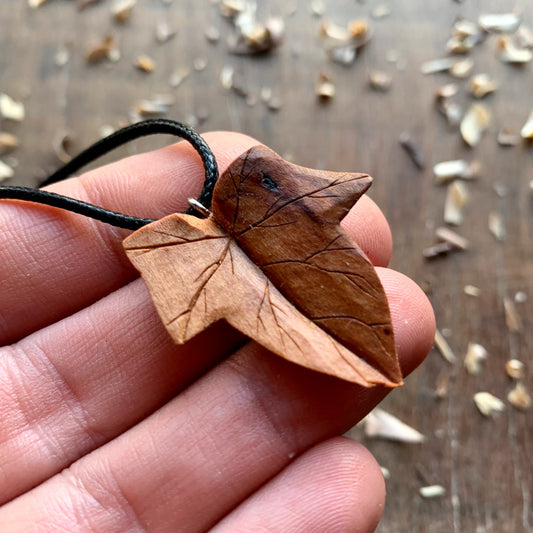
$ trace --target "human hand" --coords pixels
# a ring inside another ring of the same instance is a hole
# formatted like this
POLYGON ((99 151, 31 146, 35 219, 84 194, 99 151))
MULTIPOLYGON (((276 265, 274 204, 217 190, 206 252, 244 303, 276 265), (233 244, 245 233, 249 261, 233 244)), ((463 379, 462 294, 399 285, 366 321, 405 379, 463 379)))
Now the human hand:
MULTIPOLYGON (((182 347, 174 345, 156 314, 144 284, 126 258, 120 241, 129 233, 74 214, 32 204, 0 202, 0 490, 0 531, 10 532, 193 532, 211 529, 217 532, 312 532, 374 531, 382 511, 385 491, 382 475, 375 460, 361 445, 338 436, 367 414, 387 394, 383 388, 367 389, 293 365, 245 339, 220 322, 182 347)), ((152 153, 135 156, 51 187, 54 191, 131 215, 155 218, 186 209, 186 198, 196 195, 204 173, 195 151, 184 142, 152 153)), ((385 268, 391 253, 390 232, 381 212, 369 198, 363 197, 342 223, 377 267, 389 301, 404 376, 419 364, 433 343, 434 321, 431 307, 421 290, 406 277, 385 268)), ((257 142, 243 135, 214 133, 205 136, 223 171, 233 160, 257 142)))

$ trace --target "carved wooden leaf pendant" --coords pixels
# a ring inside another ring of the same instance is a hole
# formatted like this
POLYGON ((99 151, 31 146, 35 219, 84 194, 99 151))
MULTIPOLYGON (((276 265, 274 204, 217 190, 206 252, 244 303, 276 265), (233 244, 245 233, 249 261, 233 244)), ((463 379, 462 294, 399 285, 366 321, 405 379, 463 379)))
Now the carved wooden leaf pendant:
POLYGON ((340 221, 370 185, 371 178, 363 174, 341 174, 307 169, 289 163, 267 148, 258 145, 239 157, 221 177, 215 188, 211 216, 205 220, 182 214, 170 215, 135 232, 124 241, 124 247, 131 261, 143 276, 162 320, 176 342, 184 343, 216 321, 223 320, 275 353, 297 364, 366 386, 380 384, 392 387, 401 384, 402 379, 397 357, 388 303, 380 281, 371 263, 340 226, 340 221))

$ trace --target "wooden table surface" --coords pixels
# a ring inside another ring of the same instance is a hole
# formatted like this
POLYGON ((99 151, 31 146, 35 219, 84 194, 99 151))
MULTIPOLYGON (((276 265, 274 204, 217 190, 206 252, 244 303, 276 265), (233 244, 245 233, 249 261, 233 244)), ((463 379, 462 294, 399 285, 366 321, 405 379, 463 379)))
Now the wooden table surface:
MULTIPOLYGON (((263 57, 238 56, 228 53, 226 39, 231 27, 209 0, 139 0, 130 20, 121 26, 111 20, 108 0, 79 12, 74 1, 50 0, 38 9, 31 9, 24 0, 0 1, 0 90, 25 103, 26 119, 20 124, 0 119, 0 129, 19 135, 21 146, 2 160, 17 165, 12 184, 33 185, 59 165, 51 141, 62 131, 70 131, 74 153, 98 138, 100 126, 126 123, 130 111, 140 99, 163 93, 174 95, 175 102, 167 116, 180 120, 204 119, 201 130, 229 129, 248 133, 299 164, 322 169, 366 171, 376 178, 371 193, 389 219, 396 242, 392 266, 412 277, 428 291, 439 323, 458 359, 451 365, 435 350, 406 383, 387 398, 382 407, 427 436, 424 444, 402 444, 366 438, 360 428, 352 430, 390 472, 387 506, 378 532, 524 532, 533 530, 533 411, 518 411, 506 399, 513 385, 503 368, 509 358, 521 359, 526 364, 525 387, 533 392, 533 308, 532 199, 529 181, 533 179, 533 147, 524 143, 508 149, 496 143, 496 133, 505 124, 519 131, 533 107, 533 63, 517 69, 496 59, 494 35, 474 50, 475 72, 488 72, 501 83, 497 92, 484 100, 492 115, 491 126, 478 146, 469 150, 462 141, 457 129, 449 127, 435 109, 433 91, 453 78, 446 74, 421 75, 421 62, 442 56, 455 16, 462 15, 475 21, 481 12, 512 10, 513 4, 493 0, 437 1, 389 2, 341 0, 327 2, 324 18, 343 24, 356 17, 369 17, 374 36, 352 66, 344 67, 328 60, 318 35, 321 19, 311 14, 310 1, 261 1, 260 12, 286 15, 294 5, 296 12, 286 18, 286 40, 279 49, 263 57), (458 158, 481 161, 482 175, 468 186, 470 194, 463 225, 456 230, 470 240, 471 249, 427 262, 421 250, 435 242, 434 229, 442 224, 446 188, 433 183, 432 164, 458 158), (260 101, 250 106, 242 97, 221 87, 219 76, 224 65, 231 65, 252 95, 268 85, 282 100, 282 109, 273 113, 260 101), (107 34, 115 35, 122 56, 116 64, 86 65, 85 52, 107 34), (487 390, 505 401, 505 411, 493 419, 482 416, 474 405, 473 394, 487 390), (481 343, 489 353, 479 376, 468 375, 462 362, 469 342, 481 343), (420 145, 427 163, 419 172, 398 144, 398 137, 406 130, 420 145), (319 71, 330 73, 336 86, 336 97, 326 105, 318 103, 314 90, 319 71), (521 330, 512 334, 506 326, 503 297, 513 298, 523 292, 516 308, 522 322, 521 330), (393 79, 389 93, 369 90, 367 75, 372 68, 388 71, 393 79), (507 237, 499 243, 487 229, 490 211, 502 215, 507 237), (155 26, 165 19, 178 34, 165 44, 155 42, 155 26), (141 52, 152 56, 157 66, 149 75, 131 66, 141 52), (445 486, 446 494, 433 500, 420 497, 419 487, 434 484, 445 486), (180 67, 192 68, 191 74, 177 89, 169 86, 169 76, 180 67), (222 38, 216 45, 207 42, 203 31, 212 24, 221 30, 222 38), (391 9, 390 17, 372 19, 373 9, 385 2, 391 9), (66 46, 71 57, 64 67, 55 65, 56 52, 66 46), (481 289, 478 297, 466 295, 462 289, 469 283, 481 289), (449 383, 445 398, 436 398, 436 384, 449 383), (191 67, 196 59, 207 59, 206 69, 197 72, 191 67), (400 59, 390 63, 392 49, 400 59)), ((135 142, 110 158, 166 144, 166 137, 135 142)), ((466 80, 459 80, 458 100, 464 107, 471 103, 466 80)), ((524 21, 533 27, 533 3, 521 1, 524 21)))

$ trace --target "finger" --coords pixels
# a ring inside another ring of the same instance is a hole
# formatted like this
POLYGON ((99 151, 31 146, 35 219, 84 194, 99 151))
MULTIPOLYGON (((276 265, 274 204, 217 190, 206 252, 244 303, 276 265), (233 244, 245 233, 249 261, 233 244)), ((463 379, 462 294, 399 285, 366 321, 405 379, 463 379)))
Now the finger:
MULTIPOLYGON (((70 519, 85 515, 90 507, 91 495, 95 490, 105 493, 110 505, 118 499, 128 502, 128 508, 142 524, 151 524, 155 530, 170 530, 178 524, 186 531, 204 530, 212 525, 289 463, 290 458, 323 439, 343 433, 366 414, 387 392, 381 388, 366 389, 298 367, 268 352, 254 343, 249 343, 147 419, 116 439, 81 459, 65 478, 46 483, 33 491, 37 498, 32 504, 35 520, 41 520, 44 508, 63 506, 64 484, 85 487, 76 496, 70 519)), ((404 276, 387 270, 382 279, 391 302, 392 315, 402 367, 410 370, 423 359, 432 344, 434 323, 432 310, 423 292, 404 276), (401 286, 411 298, 407 305, 401 286)), ((104 412, 109 419, 130 416, 127 405, 114 413, 117 397, 100 388, 84 392, 87 399, 94 395, 90 413, 95 421, 104 412)), ((75 449, 76 439, 86 435, 68 428, 68 432, 58 423, 46 427, 46 419, 40 429, 70 443, 69 450, 75 449)), ((137 391, 137 401, 129 408, 135 410, 142 403, 143 391, 137 391)), ((53 451, 65 460, 66 450, 58 449, 53 451)), ((20 496, 18 505, 25 506, 26 496, 20 496)), ((0 515, 0 525, 12 515, 0 515)))
POLYGON ((344 438, 334 438, 316 446, 299 458, 240 505, 212 529, 210 533, 232 533, 238 531, 264 531, 297 533, 354 531, 362 533, 373 532, 376 528, 384 508, 385 488, 382 473, 374 458, 362 445, 344 438))
MULTIPOLYGON (((0 206, 0 263, 2 270, 0 281, 0 345, 11 343, 94 302, 127 283, 137 275, 124 254, 121 242, 128 232, 75 214, 35 204, 1 201, 0 206)), ((204 172, 198 155, 188 143, 184 142, 153 152, 134 156, 49 187, 57 192, 113 210, 142 217, 157 218, 187 208, 187 198, 197 196, 203 182, 204 172)), ((348 219, 359 243, 373 261, 383 265, 390 246, 390 234, 387 224, 376 206, 368 200, 361 200, 360 205, 348 219), (358 228, 352 223, 358 219, 373 222, 358 228)), ((211 133, 204 136, 217 158, 221 173, 235 159, 258 141, 237 133, 211 133)))

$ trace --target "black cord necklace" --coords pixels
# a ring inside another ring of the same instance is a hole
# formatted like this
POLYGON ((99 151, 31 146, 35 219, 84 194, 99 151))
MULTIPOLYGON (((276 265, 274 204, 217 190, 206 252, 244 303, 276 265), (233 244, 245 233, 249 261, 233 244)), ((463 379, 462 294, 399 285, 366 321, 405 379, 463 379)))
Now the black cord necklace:
MULTIPOLYGON (((199 197, 186 212, 195 216, 204 216, 211 206, 214 188, 219 176, 218 167, 213 153, 201 136, 191 128, 176 121, 165 119, 155 119, 141 122, 126 127, 104 138, 92 145, 48 177, 40 186, 45 186, 65 179, 84 166, 116 148, 138 138, 156 134, 171 134, 185 139, 191 144, 201 157, 205 172, 204 186, 199 197)), ((83 215, 117 227, 134 230, 151 223, 155 220, 135 217, 107 210, 95 205, 54 193, 33 188, 9 186, 0 186, 0 199, 15 199, 39 203, 63 209, 83 215)))

